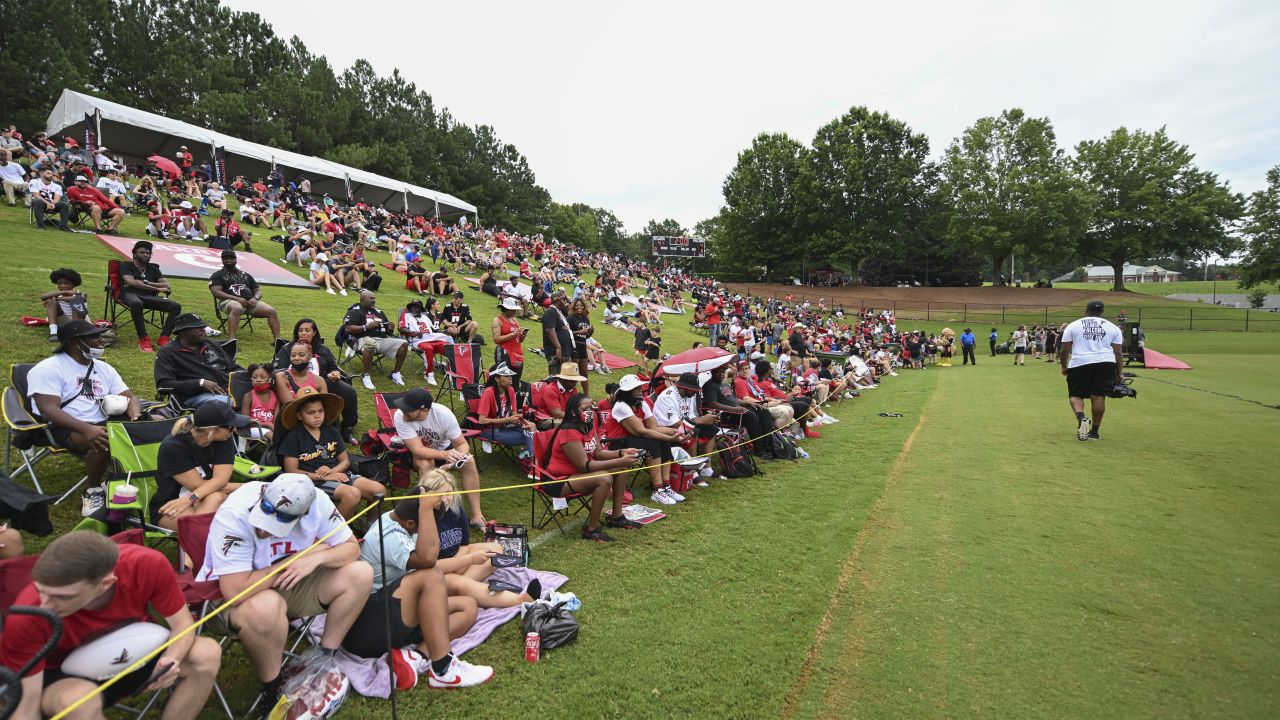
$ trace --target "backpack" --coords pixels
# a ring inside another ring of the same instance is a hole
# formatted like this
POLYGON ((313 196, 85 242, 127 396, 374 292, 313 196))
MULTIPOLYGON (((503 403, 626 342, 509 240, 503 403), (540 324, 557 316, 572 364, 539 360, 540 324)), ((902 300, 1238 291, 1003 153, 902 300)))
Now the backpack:
POLYGON ((769 438, 771 454, 777 459, 794 460, 798 459, 799 455, 793 441, 785 436, 780 432, 774 432, 769 438))
POLYGON ((716 441, 724 475, 729 478, 744 478, 756 475, 758 471, 749 453, 749 449, 745 443, 745 436, 738 433, 726 433, 719 436, 716 441))

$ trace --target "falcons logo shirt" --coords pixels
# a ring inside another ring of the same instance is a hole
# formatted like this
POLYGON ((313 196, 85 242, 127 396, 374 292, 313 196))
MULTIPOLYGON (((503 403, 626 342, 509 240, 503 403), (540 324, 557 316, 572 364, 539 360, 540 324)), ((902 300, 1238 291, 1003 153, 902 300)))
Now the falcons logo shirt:
MULTIPOLYGON (((334 547, 354 536, 327 495, 318 492, 308 511, 287 535, 262 537, 260 531, 249 523, 250 510, 259 504, 265 482, 249 482, 233 492, 215 514, 206 543, 206 560, 197 579, 201 581, 216 580, 221 576, 267 568, 303 550, 332 531, 337 531, 323 542, 327 547, 334 547)), ((292 503, 282 498, 286 512, 292 503)))

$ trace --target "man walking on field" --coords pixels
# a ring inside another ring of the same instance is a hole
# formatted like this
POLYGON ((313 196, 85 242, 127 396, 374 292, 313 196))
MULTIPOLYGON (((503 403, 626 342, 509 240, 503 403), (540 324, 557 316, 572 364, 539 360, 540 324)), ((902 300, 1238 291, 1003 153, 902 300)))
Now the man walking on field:
POLYGON ((1100 439, 1099 430, 1103 418, 1107 392, 1117 383, 1122 381, 1122 334, 1118 327, 1102 317, 1105 305, 1099 300, 1093 300, 1086 305, 1086 316, 1069 324, 1062 333, 1059 349, 1059 359, 1063 374, 1067 379, 1070 403, 1078 421, 1077 437, 1081 441, 1100 439), (1084 401, 1086 397, 1091 399, 1091 418, 1084 414, 1084 401))

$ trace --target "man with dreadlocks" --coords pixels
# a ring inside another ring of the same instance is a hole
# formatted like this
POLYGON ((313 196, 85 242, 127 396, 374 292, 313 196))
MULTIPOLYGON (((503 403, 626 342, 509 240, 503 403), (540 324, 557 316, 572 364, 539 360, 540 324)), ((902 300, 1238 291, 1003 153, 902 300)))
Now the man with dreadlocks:
POLYGON ((48 423, 55 445, 84 458, 89 490, 94 490, 100 485, 110 457, 108 437, 105 424, 109 416, 122 416, 131 421, 141 417, 140 403, 114 368, 102 360, 104 330, 85 320, 71 320, 60 327, 57 347, 52 356, 35 365, 28 374, 28 391, 35 414, 48 423))

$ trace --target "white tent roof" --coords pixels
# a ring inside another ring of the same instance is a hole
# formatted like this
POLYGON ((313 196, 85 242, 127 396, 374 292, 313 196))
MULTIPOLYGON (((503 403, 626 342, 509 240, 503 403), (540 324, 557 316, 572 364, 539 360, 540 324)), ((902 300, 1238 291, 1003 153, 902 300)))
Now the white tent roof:
POLYGON ((318 158, 251 142, 145 111, 64 89, 47 122, 46 132, 51 137, 74 129, 83 132, 85 115, 100 114, 101 142, 115 152, 140 159, 157 153, 171 158, 184 142, 224 148, 231 174, 264 175, 272 164, 295 171, 294 176, 305 174, 311 178, 314 192, 326 192, 345 198, 344 178, 350 178, 353 198, 365 197, 374 204, 389 203, 398 208, 402 203, 392 202, 397 196, 407 196, 410 211, 432 213, 438 202, 441 215, 477 212, 475 206, 451 195, 318 158))

